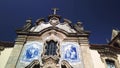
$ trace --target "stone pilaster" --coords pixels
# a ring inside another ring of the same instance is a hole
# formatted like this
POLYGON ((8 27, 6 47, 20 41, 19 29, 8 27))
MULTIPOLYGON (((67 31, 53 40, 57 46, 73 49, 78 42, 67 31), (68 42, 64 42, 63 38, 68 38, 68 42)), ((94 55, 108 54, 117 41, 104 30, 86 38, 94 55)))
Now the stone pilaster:
POLYGON ((87 37, 79 37, 79 41, 81 49, 82 56, 83 60, 84 68, 94 68, 93 65, 92 58, 90 52, 89 46, 89 42, 87 37))
POLYGON ((18 35, 18 36, 15 42, 13 50, 11 54, 5 67, 6 68, 16 68, 16 65, 17 63, 21 52, 24 44, 27 38, 27 36, 25 35, 18 35))

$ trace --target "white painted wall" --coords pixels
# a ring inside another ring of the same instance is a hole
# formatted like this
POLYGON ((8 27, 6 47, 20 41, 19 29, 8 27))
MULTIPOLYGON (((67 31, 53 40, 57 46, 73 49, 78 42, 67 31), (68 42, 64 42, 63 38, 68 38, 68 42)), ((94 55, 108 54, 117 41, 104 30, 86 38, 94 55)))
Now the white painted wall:
POLYGON ((2 52, 1 50, 0 61, 0 68, 5 68, 5 66, 11 53, 13 48, 5 48, 2 52))
POLYGON ((93 61, 94 68, 105 68, 105 65, 102 61, 100 57, 100 54, 96 51, 98 50, 90 50, 92 59, 93 61))

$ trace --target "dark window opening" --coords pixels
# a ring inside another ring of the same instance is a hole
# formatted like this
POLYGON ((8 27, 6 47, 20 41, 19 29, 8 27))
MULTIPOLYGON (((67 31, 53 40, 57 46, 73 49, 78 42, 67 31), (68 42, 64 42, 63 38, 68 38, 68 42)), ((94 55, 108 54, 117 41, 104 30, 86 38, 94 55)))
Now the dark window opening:
POLYGON ((112 44, 116 47, 120 48, 120 45, 117 43, 112 44))
POLYGON ((117 68, 115 66, 115 62, 111 60, 106 60, 107 68, 117 68))
POLYGON ((68 68, 64 65, 61 65, 61 68, 68 68))
POLYGON ((45 50, 46 49, 45 55, 57 55, 56 51, 57 49, 57 42, 56 42, 52 40, 51 41, 47 41, 46 44, 45 50))

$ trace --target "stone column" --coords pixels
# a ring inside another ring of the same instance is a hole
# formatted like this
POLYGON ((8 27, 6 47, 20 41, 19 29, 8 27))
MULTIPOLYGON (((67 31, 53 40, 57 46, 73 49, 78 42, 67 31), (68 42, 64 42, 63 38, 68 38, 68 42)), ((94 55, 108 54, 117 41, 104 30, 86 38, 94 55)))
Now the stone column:
POLYGON ((14 47, 11 54, 5 67, 6 68, 16 68, 17 63, 20 55, 25 42, 26 42, 27 36, 25 35, 18 35, 17 39, 15 41, 14 47))

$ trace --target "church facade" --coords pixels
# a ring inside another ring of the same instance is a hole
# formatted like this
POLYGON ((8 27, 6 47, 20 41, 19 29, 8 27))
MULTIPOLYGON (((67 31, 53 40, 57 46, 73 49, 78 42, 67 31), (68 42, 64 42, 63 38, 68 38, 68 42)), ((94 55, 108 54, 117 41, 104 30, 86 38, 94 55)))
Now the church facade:
POLYGON ((0 42, 0 68, 120 68, 120 31, 116 30, 113 30, 112 35, 111 41, 107 44, 90 44, 89 42, 89 38, 90 32, 85 30, 81 22, 77 22, 76 24, 72 24, 72 22, 71 21, 67 19, 63 19, 61 16, 56 14, 56 9, 54 9, 54 13, 51 15, 49 15, 47 21, 45 18, 37 19, 35 25, 32 24, 32 20, 30 19, 26 20, 26 24, 23 27, 16 30, 17 36, 17 37, 14 43, 8 42, 0 42))

